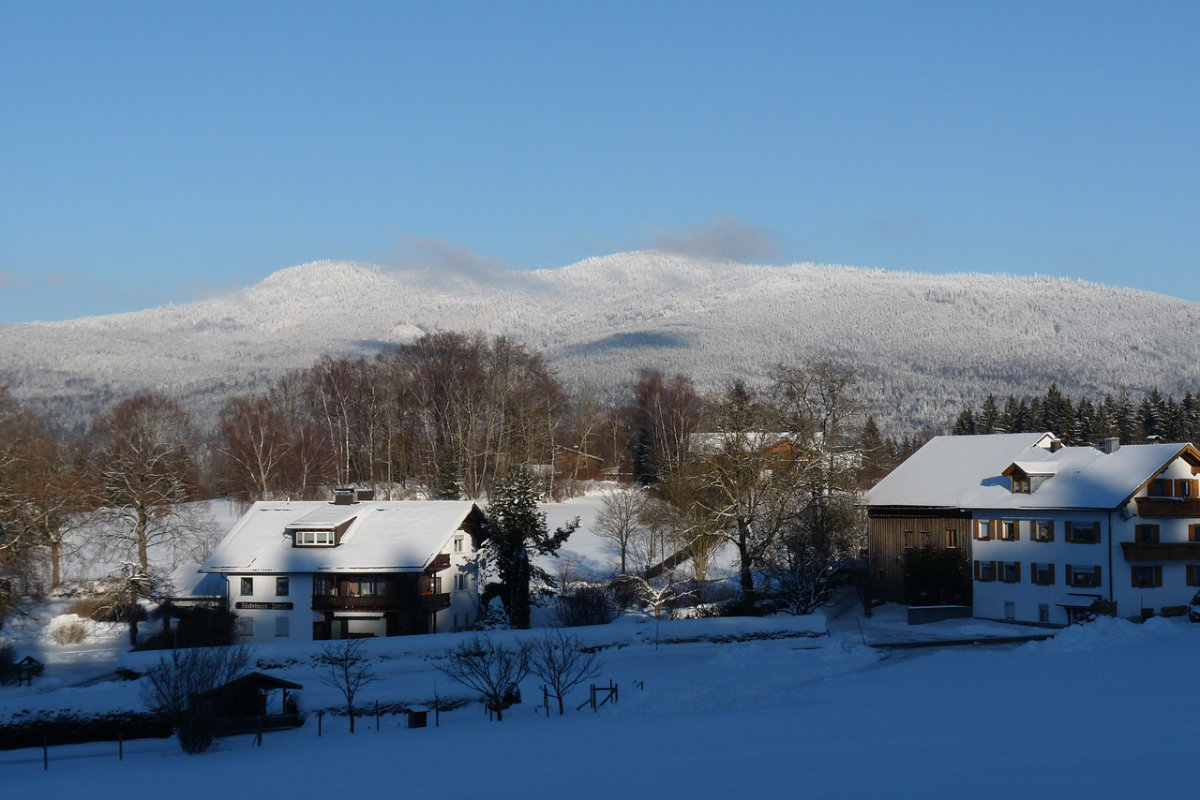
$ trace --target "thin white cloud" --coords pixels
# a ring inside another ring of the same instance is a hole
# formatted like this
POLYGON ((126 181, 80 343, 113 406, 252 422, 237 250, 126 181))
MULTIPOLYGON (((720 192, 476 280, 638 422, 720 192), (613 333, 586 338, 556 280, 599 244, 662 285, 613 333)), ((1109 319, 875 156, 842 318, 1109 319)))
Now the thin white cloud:
POLYGON ((776 234, 766 227, 747 224, 731 216, 718 215, 697 226, 684 228, 669 227, 652 229, 648 237, 648 247, 702 259, 748 263, 776 263, 780 257, 776 234))
POLYGON ((461 245, 433 237, 405 236, 402 250, 393 260, 393 266, 398 269, 423 271, 438 279, 447 280, 459 279, 484 284, 509 284, 522 278, 522 273, 513 270, 502 260, 477 253, 461 245))
POLYGON ((24 276, 20 274, 6 270, 0 269, 0 289, 13 289, 24 286, 28 284, 28 279, 24 276))

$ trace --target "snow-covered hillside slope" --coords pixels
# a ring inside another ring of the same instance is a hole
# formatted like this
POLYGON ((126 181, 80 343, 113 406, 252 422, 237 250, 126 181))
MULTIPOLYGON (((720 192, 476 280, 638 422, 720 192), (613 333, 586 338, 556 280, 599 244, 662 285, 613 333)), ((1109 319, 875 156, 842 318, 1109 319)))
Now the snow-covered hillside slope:
POLYGON ((200 302, 112 316, 0 327, 0 380, 33 405, 69 422, 80 422, 115 399, 140 390, 157 389, 182 398, 208 420, 227 395, 256 388, 286 370, 310 365, 320 354, 365 354, 437 329, 507 334, 543 350, 568 384, 585 379, 613 392, 645 364, 690 373, 703 388, 713 388, 732 377, 760 378, 771 365, 815 354, 844 359, 859 366, 868 399, 886 422, 945 424, 964 403, 977 404, 986 394, 1041 393, 1052 380, 1070 394, 1157 388, 1179 394, 1200 384, 1200 305, 1145 292, 1058 279, 971 275, 940 276, 804 264, 775 267, 712 262, 649 250, 591 259, 560 269, 495 274, 489 278, 445 278, 425 272, 394 272, 362 264, 321 262, 281 270, 250 289, 200 302))

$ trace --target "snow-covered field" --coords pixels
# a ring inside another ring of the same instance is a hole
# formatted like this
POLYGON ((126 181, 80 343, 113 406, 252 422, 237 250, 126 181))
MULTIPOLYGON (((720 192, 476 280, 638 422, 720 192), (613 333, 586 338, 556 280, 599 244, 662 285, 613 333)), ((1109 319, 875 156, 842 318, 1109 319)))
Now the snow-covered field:
MULTIPOLYGON (((133 787, 150 787, 172 798, 200 798, 227 791, 255 796, 308 797, 415 792, 489 797, 752 796, 764 793, 810 796, 957 797, 1074 796, 1121 797, 1187 793, 1200 690, 1191 678, 1200 652, 1200 626, 1161 618, 1141 625, 1111 619, 1068 629, 1046 642, 880 652, 863 644, 887 621, 860 621, 853 603, 815 617, 662 621, 626 617, 611 626, 573 630, 589 644, 604 645, 599 683, 614 680, 622 689, 618 704, 546 718, 539 707, 541 694, 536 677, 524 682, 525 703, 513 708, 502 723, 489 722, 478 703, 442 715, 440 727, 407 730, 401 717, 385 717, 378 732, 371 716, 350 736, 344 719, 327 715, 319 739, 313 717, 299 730, 268 734, 260 749, 246 736, 223 739, 213 753, 186 757, 173 739, 127 742, 125 760, 118 762, 114 743, 51 748, 49 770, 43 771, 40 748, 0 753, 6 797, 34 791, 48 797, 126 798, 133 787)), ((464 693, 437 671, 438 657, 460 634, 368 641, 380 679, 363 690, 362 705, 376 701, 415 704, 464 693)), ((18 709, 69 706, 83 711, 138 706, 133 683, 80 687, 0 689, 0 708, 7 715, 18 709)), ((254 655, 275 674, 303 684, 302 705, 309 710, 337 705, 338 694, 320 683, 309 659, 317 644, 260 646, 254 655)), ((980 623, 937 623, 941 635, 986 633, 980 623)), ((136 668, 155 656, 126 653, 120 663, 136 668)), ((494 633, 498 638, 539 636, 536 631, 494 633)), ((568 698, 572 707, 586 699, 586 689, 568 698)))
MULTIPOLYGON (((1200 625, 1158 618, 1141 625, 1111 619, 1066 629, 1051 641, 899 650, 871 647, 905 642, 1038 634, 1045 630, 967 620, 908 627, 900 607, 879 608, 869 620, 849 596, 835 607, 809 617, 730 618, 669 621, 629 615, 608 626, 571 629, 587 645, 601 647, 598 683, 617 682, 621 699, 594 712, 572 710, 587 698, 587 689, 574 690, 566 717, 543 715, 539 680, 531 677, 522 685, 525 702, 509 711, 502 723, 489 722, 477 701, 442 715, 439 727, 407 730, 403 718, 384 715, 379 731, 370 715, 351 736, 344 717, 326 713, 319 738, 314 711, 339 707, 340 694, 322 682, 311 660, 320 643, 265 644, 253 650, 256 667, 305 686, 299 700, 310 716, 302 729, 268 734, 261 749, 247 736, 227 738, 207 755, 186 757, 174 739, 127 741, 122 762, 113 743, 52 747, 45 771, 40 748, 0 752, 0 780, 5 796, 116 798, 147 790, 183 800, 228 792, 279 798, 414 792, 487 797, 604 796, 707 797, 770 795, 919 797, 1138 796, 1186 793, 1192 777, 1187 766, 1200 692, 1191 676, 1200 653, 1200 625)), ((0 687, 0 723, 61 710, 95 713, 143 708, 135 682, 90 682, 121 666, 144 671, 159 655, 126 652, 122 626, 95 626, 83 644, 57 645, 47 625, 70 601, 60 601, 4 629, 18 644, 17 658, 30 652, 47 662, 47 672, 30 687, 0 687)), ((437 669, 445 652, 470 634, 444 634, 366 641, 379 679, 362 690, 359 704, 427 705, 435 696, 472 698, 437 669)), ((552 528, 578 515, 584 524, 548 571, 605 572, 614 557, 606 542, 587 532, 601 501, 594 495, 545 508, 552 528)), ((540 637, 536 631, 491 633, 498 640, 540 637)))

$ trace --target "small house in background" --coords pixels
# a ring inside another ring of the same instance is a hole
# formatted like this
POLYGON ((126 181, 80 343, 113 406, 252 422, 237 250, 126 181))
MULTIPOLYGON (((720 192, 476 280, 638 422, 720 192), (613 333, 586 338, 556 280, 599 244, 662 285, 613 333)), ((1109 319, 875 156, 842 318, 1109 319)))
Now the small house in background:
POLYGON ((237 639, 242 641, 321 640, 432 633, 471 628, 479 619, 478 570, 473 558, 484 537, 483 512, 471 501, 376 501, 340 492, 333 501, 266 501, 255 503, 200 567, 201 572, 222 576, 225 607, 236 616, 237 639))
POLYGON ((302 685, 260 672, 251 672, 214 689, 201 697, 202 702, 209 703, 216 718, 219 731, 223 736, 260 730, 270 730, 297 726, 302 722, 294 702, 289 703, 289 693, 303 689, 302 685))
POLYGON ((1183 613, 1200 586, 1200 452, 1189 443, 1128 445, 1110 439, 1099 447, 1066 447, 1051 432, 935 437, 869 491, 869 588, 875 597, 912 605, 963 604, 978 618, 1061 626, 1096 612, 1132 618, 1183 613))
POLYGON ((558 446, 555 450, 554 463, 556 472, 563 479, 575 481, 591 481, 601 479, 601 472, 604 462, 603 458, 584 452, 577 447, 558 446))

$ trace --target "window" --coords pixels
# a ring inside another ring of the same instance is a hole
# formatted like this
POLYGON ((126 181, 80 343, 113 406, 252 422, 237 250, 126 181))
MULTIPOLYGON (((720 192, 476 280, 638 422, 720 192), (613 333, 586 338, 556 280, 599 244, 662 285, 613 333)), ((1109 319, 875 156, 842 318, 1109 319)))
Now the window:
POLYGON ((1200 586, 1200 564, 1190 564, 1186 566, 1186 580, 1188 586, 1200 586))
POLYGON ((288 615, 280 615, 275 617, 274 624, 275 629, 274 634, 277 637, 286 637, 290 636, 290 621, 288 615))
POLYGON ((1052 542, 1054 539, 1054 522, 1051 520, 1039 520, 1034 523, 1033 530, 1033 540, 1037 542, 1052 542))
POLYGON ((921 546, 924 548, 928 548, 932 546, 932 537, 930 531, 922 531, 920 535, 921 539, 921 546))
POLYGON ((1168 479, 1160 479, 1151 480, 1148 489, 1148 494, 1152 497, 1172 497, 1172 481, 1168 479))
POLYGON ((913 531, 904 531, 902 534, 902 544, 904 549, 911 549, 913 546, 913 531))
POLYGON ((1200 524, 1192 524, 1188 526, 1188 542, 1200 542, 1200 524))
POLYGON ((242 577, 240 580, 240 596, 252 596, 254 592, 253 583, 253 577, 242 577))
POLYGON ((958 531, 951 529, 945 531, 944 546, 949 549, 953 549, 958 547, 958 531))
POLYGON ((1019 522, 1013 521, 1003 521, 1001 524, 1000 539, 1004 541, 1015 541, 1019 540, 1019 522))
POLYGON ((465 591, 467 588, 467 577, 465 573, 456 573, 454 577, 454 591, 465 591))
POLYGON ((975 561, 975 580, 982 582, 989 582, 995 580, 995 562, 989 561, 975 561))
POLYGON ((1001 569, 1000 580, 1006 583, 1020 583, 1020 563, 1014 562, 1004 562, 1001 569))
POLYGON ((463 536, 455 536, 453 540, 453 552, 458 553, 463 553, 463 536))
POLYGON ((333 596, 335 593, 333 576, 329 575, 315 575, 313 581, 313 594, 316 596, 333 596))
POLYGON ((975 538, 979 540, 989 540, 991 537, 991 532, 992 528, 990 520, 976 520, 975 538))
POLYGON ((1004 616, 1006 620, 1015 620, 1015 603, 1011 601, 1007 601, 1004 605, 1004 616))
POLYGON ((1035 563, 1031 565, 1031 578, 1034 585, 1047 586, 1055 584, 1055 564, 1035 563))
POLYGON ((1159 542, 1159 525, 1155 524, 1139 524, 1135 526, 1135 542, 1141 544, 1154 544, 1159 542))
POLYGON ((276 582, 275 595, 281 597, 285 597, 289 595, 289 578, 285 576, 276 577, 276 582))
POLYGON ((1162 586, 1162 569, 1161 565, 1134 565, 1131 569, 1131 585, 1136 588, 1150 588, 1162 586))
POLYGON ((1039 604, 1038 609, 1038 621, 1044 623, 1049 623, 1049 604, 1039 604))
POLYGON ((236 618, 236 631, 238 636, 243 637, 254 637, 254 617, 240 616, 236 618))
POLYGON ((330 547, 336 544, 335 532, 332 530, 300 530, 294 532, 294 546, 299 547, 330 547))
POLYGON ((1074 523, 1068 522, 1066 525, 1066 540, 1071 543, 1083 543, 1085 544, 1096 543, 1100 541, 1098 522, 1082 523, 1078 522, 1074 523))
POLYGON ((375 597, 384 595, 384 579, 377 577, 363 577, 342 581, 341 595, 351 597, 375 597))
POLYGON ((1196 479, 1177 479, 1175 482, 1175 496, 1186 499, 1193 498, 1196 494, 1196 479))
POLYGON ((1101 568, 1098 566, 1093 567, 1089 566, 1074 566, 1068 565, 1066 571, 1068 584, 1072 587, 1079 588, 1096 588, 1101 586, 1101 568))
POLYGON ((1032 483, 1030 477, 1018 474, 1014 474, 1012 478, 1012 493, 1030 494, 1032 490, 1032 483))

